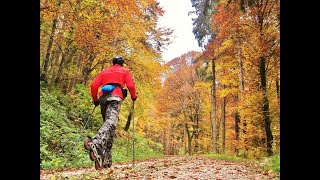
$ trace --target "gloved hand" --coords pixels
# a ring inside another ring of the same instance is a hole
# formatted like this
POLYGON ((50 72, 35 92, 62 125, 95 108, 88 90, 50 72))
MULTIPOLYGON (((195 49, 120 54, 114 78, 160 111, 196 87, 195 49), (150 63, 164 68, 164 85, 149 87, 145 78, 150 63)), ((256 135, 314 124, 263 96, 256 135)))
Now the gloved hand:
POLYGON ((131 97, 131 98, 134 102, 137 98, 137 96, 134 98, 131 97))
POLYGON ((92 103, 96 106, 100 105, 99 104, 99 101, 95 101, 92 103))

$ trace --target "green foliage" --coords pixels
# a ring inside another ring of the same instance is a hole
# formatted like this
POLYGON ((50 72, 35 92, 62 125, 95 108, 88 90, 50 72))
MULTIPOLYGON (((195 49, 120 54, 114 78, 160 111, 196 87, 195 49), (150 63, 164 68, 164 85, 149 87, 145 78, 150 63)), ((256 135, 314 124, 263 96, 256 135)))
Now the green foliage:
POLYGON ((40 93, 40 156, 41 162, 40 164, 41 168, 62 168, 67 162, 67 166, 73 166, 77 167, 85 165, 90 165, 91 161, 87 159, 87 154, 83 149, 83 137, 87 135, 94 135, 89 129, 98 129, 101 120, 95 115, 91 117, 92 107, 89 107, 90 101, 88 101, 88 94, 83 92, 83 87, 79 86, 75 88, 80 90, 73 95, 64 95, 58 90, 53 88, 49 90, 42 82, 40 93), (88 118, 91 118, 83 134, 82 138, 80 138, 80 134, 83 127, 88 118))
MULTIPOLYGON (((135 147, 134 151, 136 160, 142 160, 157 157, 162 157, 163 148, 161 144, 160 143, 156 143, 154 142, 139 136, 135 134, 135 143, 134 145, 135 147)), ((133 153, 132 148, 132 138, 130 135, 130 139, 125 139, 115 138, 113 146, 112 155, 114 163, 115 162, 125 162, 132 161, 132 157, 133 153)))
POLYGON ((257 162, 259 167, 263 170, 266 171, 272 171, 278 173, 280 173, 280 155, 278 154, 276 154, 270 157, 265 157, 263 158, 259 161, 258 162, 256 158, 243 158, 235 156, 224 154, 206 154, 203 156, 215 159, 233 161, 238 161, 253 162, 257 162))
POLYGON ((264 170, 268 171, 270 170, 274 172, 280 173, 280 154, 277 154, 273 155, 274 156, 264 158, 259 164, 260 167, 264 170))

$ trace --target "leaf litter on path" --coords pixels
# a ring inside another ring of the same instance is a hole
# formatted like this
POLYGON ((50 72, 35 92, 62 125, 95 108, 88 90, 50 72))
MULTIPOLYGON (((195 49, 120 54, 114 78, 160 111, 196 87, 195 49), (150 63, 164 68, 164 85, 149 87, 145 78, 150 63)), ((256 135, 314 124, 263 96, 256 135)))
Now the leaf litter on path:
POLYGON ((178 179, 181 180, 219 180, 273 180, 280 179, 277 173, 265 172, 260 171, 254 163, 229 161, 202 157, 192 157, 170 156, 163 158, 155 159, 136 162, 133 168, 131 162, 125 163, 116 163, 110 168, 97 171, 93 167, 89 168, 71 169, 64 171, 57 172, 41 171, 40 180, 52 179, 54 176, 54 179, 130 179, 153 180, 178 179))

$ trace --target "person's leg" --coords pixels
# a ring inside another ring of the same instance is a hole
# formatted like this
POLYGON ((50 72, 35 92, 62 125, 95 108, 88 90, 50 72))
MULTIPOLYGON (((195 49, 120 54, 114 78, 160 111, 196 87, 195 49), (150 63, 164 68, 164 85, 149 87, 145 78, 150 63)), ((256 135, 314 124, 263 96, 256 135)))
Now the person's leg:
POLYGON ((107 106, 107 96, 103 95, 104 96, 100 96, 99 101, 101 113, 103 121, 104 123, 105 121, 106 112, 107 106))
POLYGON ((106 145, 105 149, 107 153, 106 156, 106 164, 109 164, 111 167, 112 160, 111 149, 112 151, 113 141, 114 137, 117 123, 119 119, 118 115, 119 115, 121 105, 121 101, 111 100, 113 101, 108 102, 106 118, 107 119, 105 120, 110 122, 110 126, 109 131, 110 136, 107 138, 106 145))
POLYGON ((112 101, 107 101, 105 118, 105 122, 99 130, 97 135, 93 138, 93 142, 96 147, 97 147, 98 151, 98 152, 101 156, 106 157, 111 160, 111 150, 113 142, 113 138, 115 133, 116 126, 118 121, 118 117, 121 105, 121 99, 120 101, 114 100, 110 100, 112 101))

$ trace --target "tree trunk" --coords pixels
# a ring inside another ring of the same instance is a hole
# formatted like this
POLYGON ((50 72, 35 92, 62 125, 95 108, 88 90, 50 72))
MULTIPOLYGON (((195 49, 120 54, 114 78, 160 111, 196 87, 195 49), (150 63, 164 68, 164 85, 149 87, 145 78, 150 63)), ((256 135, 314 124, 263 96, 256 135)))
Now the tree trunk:
POLYGON ((167 132, 166 134, 166 128, 164 128, 163 135, 163 142, 164 150, 164 154, 167 155, 168 154, 167 149, 167 142, 166 138, 167 140, 166 136, 167 132))
POLYGON ((216 127, 217 131, 216 139, 217 143, 217 148, 216 152, 219 153, 220 153, 221 147, 219 145, 220 139, 220 135, 219 131, 220 133, 221 122, 221 118, 217 117, 219 116, 217 115, 216 127))
POLYGON ((213 57, 212 60, 212 78, 213 76, 212 83, 212 110, 213 114, 212 119, 212 127, 213 127, 212 131, 213 137, 212 141, 213 145, 213 153, 216 153, 217 151, 217 119, 217 115, 216 98, 216 85, 215 66, 215 62, 213 57))
MULTIPOLYGON (((68 90, 70 93, 73 89, 73 88, 77 82, 78 81, 78 77, 79 75, 77 71, 72 78, 70 86, 68 90)), ((77 58, 77 61, 74 61, 74 63, 75 67, 79 67, 82 57, 82 56, 80 53, 77 58)))
POLYGON ((50 58, 50 62, 49 67, 51 68, 48 68, 47 75, 46 75, 48 82, 51 80, 54 67, 54 62, 56 58, 57 54, 59 54, 59 50, 58 50, 53 47, 53 48, 50 58), (50 76, 51 78, 48 77, 50 76))
MULTIPOLYGON (((66 73, 65 73, 61 76, 64 78, 61 78, 66 80, 64 82, 63 80, 62 87, 62 92, 66 94, 68 91, 69 93, 68 89, 69 91, 69 86, 71 86, 72 76, 70 75, 66 75, 66 73)), ((72 48, 73 49, 69 52, 65 62, 64 67, 63 69, 67 68, 72 61, 74 61, 74 55, 76 51, 76 49, 72 48)))
POLYGON ((168 141, 169 146, 168 151, 169 149, 169 155, 172 155, 173 151, 172 152, 173 147, 174 143, 173 145, 173 140, 174 138, 172 136, 172 127, 171 123, 169 123, 168 134, 169 138, 168 136, 169 142, 168 141))
POLYGON ((261 57, 260 60, 260 74, 261 86, 263 94, 263 104, 262 109, 263 115, 263 119, 265 123, 265 129, 267 141, 267 154, 268 156, 272 156, 273 154, 272 147, 273 137, 271 129, 271 122, 269 114, 269 103, 267 95, 267 89, 266 70, 266 66, 265 68, 266 61, 264 57, 261 57))
POLYGON ((88 59, 88 63, 84 66, 82 73, 83 73, 84 80, 83 84, 84 82, 84 85, 86 85, 88 80, 89 80, 89 74, 90 74, 92 70, 91 66, 92 68, 93 61, 95 58, 93 54, 90 54, 88 59))
POLYGON ((191 138, 189 136, 188 141, 188 154, 190 157, 191 153, 191 138))
POLYGON ((244 90, 244 85, 243 70, 242 54, 241 44, 241 40, 242 39, 238 38, 238 61, 239 67, 238 65, 239 69, 239 75, 240 89, 240 93, 242 94, 244 90))
POLYGON ((66 60, 66 57, 69 51, 68 47, 66 47, 66 49, 62 54, 61 60, 59 66, 56 78, 55 77, 54 84, 56 85, 60 85, 60 82, 62 78, 63 68, 64 70, 64 64, 66 60))
POLYGON ((59 56, 59 50, 54 48, 53 48, 50 59, 50 63, 49 66, 46 77, 48 82, 48 85, 50 85, 49 81, 50 83, 51 81, 54 69, 55 63, 55 59, 56 61, 57 56, 59 56))
MULTIPOLYGON (((185 123, 185 129, 187 134, 188 140, 187 138, 188 142, 188 150, 187 148, 188 152, 188 155, 191 155, 191 145, 192 137, 188 128, 187 123, 185 123)), ((187 122, 187 117, 184 111, 185 122, 187 122)))
POLYGON ((51 88, 54 84, 54 82, 57 76, 58 69, 59 63, 60 51, 56 51, 54 62, 51 69, 52 69, 52 73, 51 80, 49 84, 49 85, 51 88))
MULTIPOLYGON (((81 55, 79 52, 79 57, 78 57, 76 62, 74 59, 75 59, 74 55, 76 54, 77 50, 72 44, 72 36, 74 32, 74 22, 73 20, 71 26, 70 24, 69 32, 69 36, 67 40, 68 47, 70 44, 71 46, 71 53, 66 64, 66 66, 73 60, 73 65, 76 65, 74 66, 79 67, 81 59, 81 55)), ((73 77, 69 77, 68 80, 67 84, 64 89, 65 92, 71 92, 74 86, 78 76, 80 76, 76 73, 72 75, 74 76, 73 77)), ((81 0, 77 0, 76 2, 75 9, 75 16, 73 17, 78 17, 80 8, 81 8, 81 0)))
POLYGON ((186 123, 184 123, 184 155, 188 154, 187 153, 187 138, 186 130, 185 126, 186 128, 186 123))
POLYGON ((276 82, 276 86, 277 98, 278 105, 280 105, 280 88, 279 81, 277 78, 276 82))
POLYGON ((188 152, 189 157, 191 154, 191 135, 189 130, 187 124, 185 124, 185 127, 187 134, 188 139, 187 137, 188 146, 187 150, 188 152))
MULTIPOLYGON (((239 139, 239 128, 240 130, 239 126, 240 120, 240 116, 238 112, 236 112, 235 115, 235 135, 237 137, 235 137, 238 145, 239 139)), ((239 153, 239 150, 237 146, 236 145, 235 152, 238 157, 239 153)))
POLYGON ((193 152, 197 153, 199 150, 199 121, 198 116, 199 115, 195 114, 196 118, 195 116, 196 125, 194 130, 195 132, 194 131, 195 135, 194 137, 195 139, 194 138, 195 143, 194 149, 195 151, 193 152))
POLYGON ((195 129, 195 152, 198 152, 200 150, 199 141, 199 124, 201 108, 200 105, 200 93, 201 92, 197 91, 195 93, 195 113, 194 118, 196 125, 194 131, 195 129))
POLYGON ((40 79, 44 81, 47 81, 47 76, 49 65, 51 51, 53 43, 54 36, 56 27, 57 19, 58 18, 55 18, 52 23, 52 27, 50 35, 48 44, 45 57, 44 60, 42 73, 40 79))
MULTIPOLYGON (((225 153, 225 137, 226 133, 225 120, 225 115, 226 101, 226 97, 223 97, 222 102, 221 116, 222 130, 222 153, 225 153)), ((223 85, 223 88, 225 88, 225 85, 223 85)))
MULTIPOLYGON (((240 90, 239 101, 241 101, 243 93, 244 93, 244 78, 243 69, 242 54, 241 43, 241 38, 238 38, 238 58, 239 76, 239 81, 240 85, 239 90, 240 90)), ((238 111, 236 111, 236 116, 235 114, 236 122, 236 138, 237 136, 239 140, 239 125, 241 120, 242 122, 242 127, 243 125, 242 133, 244 134, 244 138, 245 150, 244 157, 247 157, 248 148, 247 143, 248 141, 246 136, 247 132, 246 126, 247 124, 245 119, 241 119, 240 115, 238 111)))

